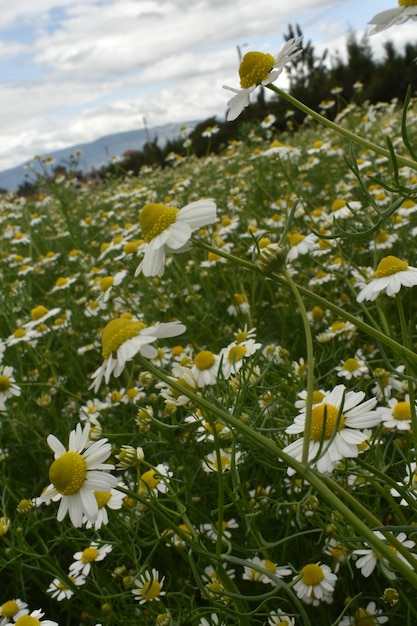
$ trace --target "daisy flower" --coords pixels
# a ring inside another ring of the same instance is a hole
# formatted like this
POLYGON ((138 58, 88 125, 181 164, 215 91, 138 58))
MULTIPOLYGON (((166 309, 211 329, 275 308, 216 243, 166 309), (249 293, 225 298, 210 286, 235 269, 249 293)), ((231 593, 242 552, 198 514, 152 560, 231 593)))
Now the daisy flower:
POLYGON ((388 621, 388 617, 382 615, 382 610, 376 608, 376 603, 372 601, 367 604, 365 609, 360 607, 354 612, 352 616, 344 616, 338 624, 341 626, 356 626, 362 624, 368 624, 375 626, 389 622, 388 621))
POLYGON ((14 599, 4 602, 0 607, 0 626, 4 626, 9 622, 9 618, 12 618, 15 623, 20 617, 29 613, 28 609, 28 605, 20 599, 14 599))
POLYGON ((199 626, 224 626, 224 622, 219 620, 218 614, 214 613, 212 613, 210 617, 210 621, 204 617, 202 617, 198 625, 199 626))
POLYGON ((169 485, 169 479, 174 475, 166 463, 162 463, 155 466, 155 468, 148 470, 142 474, 139 480, 138 491, 139 495, 144 496, 152 495, 157 498, 158 493, 164 494, 167 493, 169 485))
POLYGON ((134 581, 134 585, 138 588, 131 591, 141 605, 159 598, 161 596, 165 595, 166 592, 162 590, 165 577, 159 578, 159 573, 154 567, 151 572, 147 571, 134 581))
POLYGON ((3 626, 59 626, 57 622, 48 619, 42 620, 44 613, 41 609, 37 609, 28 614, 21 615, 16 622, 5 622, 3 626))
POLYGON ((383 11, 375 15, 368 23, 374 26, 369 32, 370 35, 380 32, 394 25, 399 25, 405 22, 409 19, 413 20, 417 20, 417 4, 416 0, 398 0, 399 7, 383 11))
MULTIPOLYGON (((309 436, 308 459, 319 472, 326 473, 331 473, 341 459, 358 457, 359 451, 359 446, 368 439, 369 433, 364 430, 380 423, 381 419, 379 412, 372 410, 378 401, 374 398, 362 402, 365 392, 346 391, 345 385, 338 385, 331 391, 326 393, 321 403, 313 406, 312 413, 311 431, 309 436)), ((304 441, 304 436, 285 447, 284 452, 301 462, 304 441)), ((287 428, 286 432, 290 434, 297 434, 305 431, 306 408, 294 419, 294 423, 287 428)), ((295 473, 291 467, 287 471, 290 476, 295 473)))
POLYGON ((245 359, 255 353, 263 344, 255 342, 253 338, 240 342, 234 341, 225 348, 221 350, 220 355, 222 366, 223 375, 227 380, 232 374, 236 374, 242 367, 245 359))
MULTIPOLYGON (((416 469, 417 465, 416 462, 411 462, 406 468, 407 475, 404 477, 403 482, 399 482, 397 483, 399 487, 402 487, 402 491, 406 491, 410 499, 417 499, 417 474, 416 469)), ((400 493, 396 488, 391 488, 390 491, 391 495, 398 497, 402 497, 399 505, 406 506, 410 506, 409 501, 403 497, 403 493, 400 493)))
POLYGON ((274 576, 280 578, 292 574, 292 570, 287 567, 280 567, 268 559, 262 559, 255 555, 250 561, 256 566, 256 569, 250 566, 244 566, 244 571, 242 575, 242 579, 252 581, 258 581, 267 584, 275 584, 274 576), (269 576, 266 572, 270 573, 273 576, 269 576), (261 571, 265 569, 265 573, 261 571))
POLYGON ((368 368, 365 361, 360 353, 356 353, 355 357, 348 357, 346 360, 342 361, 340 365, 335 368, 337 372, 337 376, 343 378, 347 380, 351 380, 357 378, 361 378, 368 373, 368 368))
POLYGON ((109 544, 104 544, 100 546, 97 542, 92 542, 88 547, 81 551, 74 553, 73 558, 76 560, 69 566, 70 575, 76 575, 80 574, 86 577, 90 572, 92 562, 98 562, 103 560, 112 550, 112 546, 109 544))
POLYGON ((191 373, 196 381, 198 387, 203 387, 209 385, 213 385, 216 383, 220 362, 220 356, 215 354, 208 350, 203 350, 195 355, 191 369, 191 373))
POLYGON ((97 393, 103 378, 107 384, 111 375, 119 377, 128 361, 132 360, 138 352, 147 358, 153 358, 157 355, 157 351, 154 347, 149 345, 159 338, 173 337, 183 333, 187 328, 179 322, 160 323, 147 327, 143 322, 125 317, 121 317, 108 322, 102 333, 102 355, 104 359, 103 364, 92 374, 93 382, 90 386, 97 393))
MULTIPOLYGON (((107 508, 111 510, 118 510, 122 508, 124 500, 126 496, 124 493, 117 488, 113 488, 108 491, 94 491, 93 493, 97 503, 98 509, 98 514, 96 519, 93 523, 88 517, 84 516, 83 520, 83 524, 85 524, 87 529, 94 527, 95 530, 100 530, 101 527, 108 524, 108 515, 107 508)), ((116 487, 126 488, 126 484, 119 482, 116 487)))
MULTIPOLYGON (((356 560, 355 564, 365 578, 368 578, 373 572, 377 564, 379 564, 384 574, 389 580, 393 580, 397 578, 396 574, 390 569, 390 565, 388 561, 370 548, 356 549, 351 553, 355 556, 360 558, 356 560)), ((397 539, 405 548, 409 549, 415 546, 414 541, 407 539, 407 535, 402 532, 397 535, 397 539)), ((392 551, 407 565, 412 569, 412 565, 390 544, 389 544, 392 551)), ((379 531, 374 531, 375 536, 379 539, 387 543, 385 536, 379 531)))
POLYGON ((317 247, 317 243, 318 239, 316 235, 312 234, 305 236, 300 233, 295 232, 287 234, 287 239, 290 245, 290 249, 287 255, 286 260, 287 263, 292 261, 296 259, 299 255, 304 255, 312 251, 317 247))
MULTIPOLYGON (((60 580, 59 578, 55 578, 49 586, 47 590, 51 597, 59 601, 71 598, 74 594, 74 590, 65 583, 60 580)), ((84 585, 86 581, 85 576, 79 574, 75 572, 70 572, 68 577, 72 584, 76 586, 80 586, 84 585)))
POLYGON ((382 259, 379 263, 374 273, 374 278, 364 286, 357 296, 357 301, 361 302, 365 300, 375 300, 378 295, 384 291, 388 296, 392 296, 399 292, 402 286, 411 287, 417 284, 417 268, 409 266, 407 262, 391 255, 382 259))
POLYGON ((81 424, 77 424, 76 428, 70 433, 68 451, 54 435, 50 434, 47 439, 48 444, 53 451, 55 459, 49 470, 49 476, 51 483, 41 495, 39 499, 40 503, 55 500, 60 501, 57 517, 57 521, 62 521, 68 512, 72 524, 76 527, 81 527, 84 515, 93 522, 98 518, 98 505, 93 490, 108 491, 117 485, 117 478, 108 473, 115 466, 106 462, 111 453, 111 446, 105 438, 91 444, 89 439, 90 423, 83 428, 81 424))
MULTIPOLYGON (((396 428, 402 431, 411 430, 412 426, 412 422, 411 407, 408 394, 403 401, 399 401, 398 399, 392 398, 388 400, 388 407, 380 407, 379 409, 382 420, 382 425, 386 428, 391 429, 396 428)), ((415 410, 417 411, 417 406, 415 406, 415 410)))
POLYGON ((165 251, 178 252, 184 250, 193 232, 200 228, 216 221, 216 205, 212 198, 193 202, 180 209, 176 207, 152 203, 145 205, 140 212, 139 219, 145 243, 140 251, 143 252, 143 258, 136 271, 135 277, 142 272, 145 276, 162 276, 164 272, 165 251))
POLYGON ((311 604, 316 607, 323 601, 331 603, 333 599, 333 593, 337 577, 326 564, 314 563, 310 563, 301 568, 301 578, 299 574, 292 580, 297 580, 293 587, 299 599, 307 604, 311 604))
POLYGON ((280 609, 276 611, 271 612, 268 618, 268 626, 284 626, 287 624, 290 626, 295 626, 295 619, 289 616, 280 609))
POLYGON ((216 451, 214 451, 205 456, 202 462, 203 470, 208 473, 221 471, 223 473, 230 470, 233 465, 237 465, 242 460, 242 453, 239 451, 233 453, 229 447, 228 449, 219 449, 219 459, 216 451))
POLYGON ((14 396, 20 396, 21 392, 20 388, 15 384, 15 380, 13 376, 13 367, 9 366, 0 366, 0 411, 5 411, 6 407, 5 403, 7 399, 9 399, 14 396))
POLYGON ((236 89, 225 85, 222 87, 236 94, 228 101, 227 105, 229 109, 227 115, 227 120, 232 121, 238 117, 245 107, 249 106, 249 100, 251 93, 255 90, 258 85, 267 85, 275 81, 281 73, 285 65, 300 55, 302 51, 299 47, 303 37, 289 39, 279 53, 274 56, 260 52, 249 52, 243 56, 239 69, 239 73, 241 89, 236 89))

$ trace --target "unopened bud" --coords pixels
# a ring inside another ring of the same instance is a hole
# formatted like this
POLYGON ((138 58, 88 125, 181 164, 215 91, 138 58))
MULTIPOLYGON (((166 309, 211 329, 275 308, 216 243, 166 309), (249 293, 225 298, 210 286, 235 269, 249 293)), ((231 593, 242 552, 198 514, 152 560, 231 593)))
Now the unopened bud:
POLYGON ((275 243, 272 243, 261 249, 257 261, 257 265, 261 272, 268 274, 279 271, 283 268, 285 260, 285 253, 283 248, 279 244, 275 243))

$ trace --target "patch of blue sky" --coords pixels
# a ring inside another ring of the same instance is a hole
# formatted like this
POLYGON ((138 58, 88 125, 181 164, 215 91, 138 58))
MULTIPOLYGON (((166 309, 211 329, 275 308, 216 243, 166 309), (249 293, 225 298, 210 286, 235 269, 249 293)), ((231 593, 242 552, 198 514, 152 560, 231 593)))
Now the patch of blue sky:
POLYGON ((26 54, 19 54, 15 55, 9 59, 3 59, 0 65, 0 81, 3 83, 36 83, 42 80, 48 68, 32 64, 30 52, 26 54))

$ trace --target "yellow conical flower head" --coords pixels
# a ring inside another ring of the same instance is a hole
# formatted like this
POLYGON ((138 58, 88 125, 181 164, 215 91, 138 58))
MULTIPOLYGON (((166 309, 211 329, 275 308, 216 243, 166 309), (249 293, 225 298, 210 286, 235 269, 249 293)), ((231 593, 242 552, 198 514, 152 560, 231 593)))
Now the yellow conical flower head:
POLYGON ((397 258, 397 257, 391 255, 382 259, 379 263, 374 273, 375 278, 380 278, 392 275, 402 271, 406 271, 408 268, 408 263, 397 258))
POLYGON ((52 464, 49 471, 49 477, 51 482, 60 493, 65 496, 70 496, 76 494, 82 486, 86 478, 87 472, 87 468, 86 463, 82 455, 74 451, 67 451, 55 460, 52 464))
POLYGON ((399 5, 402 6, 417 6, 417 0, 398 0, 399 5))
POLYGON ((307 564, 301 569, 302 575, 302 582, 308 586, 316 586, 324 579, 324 575, 322 569, 319 565, 315 564, 307 564))
POLYGON ((154 203, 149 203, 143 207, 139 215, 139 220, 143 235, 145 241, 148 243, 172 224, 176 221, 176 217, 179 210, 178 208, 154 203))
POLYGON ((275 61, 272 55, 259 52, 248 52, 242 59, 239 69, 240 83, 242 88, 246 89, 251 87, 251 86, 260 84, 267 79, 269 72, 273 69, 275 61))
POLYGON ((337 431, 342 429, 344 425, 344 416, 340 412, 338 408, 332 405, 325 403, 316 406, 312 409, 311 430, 310 436, 313 441, 321 441, 330 439, 333 435, 337 426, 337 431))
POLYGON ((118 318, 109 322, 104 329, 102 335, 102 355, 104 359, 109 358, 112 353, 117 352, 118 348, 126 341, 138 335, 141 330, 147 326, 144 323, 124 318, 118 318))

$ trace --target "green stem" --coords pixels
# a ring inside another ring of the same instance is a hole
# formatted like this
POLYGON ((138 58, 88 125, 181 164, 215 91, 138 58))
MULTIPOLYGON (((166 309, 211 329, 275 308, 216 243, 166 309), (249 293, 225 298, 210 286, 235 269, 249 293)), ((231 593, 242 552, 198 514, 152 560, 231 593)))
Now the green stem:
MULTIPOLYGON (((408 389, 411 420, 412 432, 415 455, 417 455, 417 418, 415 402, 414 383, 413 381, 414 373, 411 369, 410 364, 406 361, 406 370, 408 377, 408 389)), ((408 329, 401 296, 398 292, 396 298, 397 307, 399 316, 403 343, 404 346, 409 346, 410 344, 408 329)))
MULTIPOLYGON (((310 108, 288 93, 272 84, 266 86, 288 102, 317 121, 321 124, 328 127, 349 140, 358 144, 376 153, 391 159, 391 154, 389 150, 370 141, 344 128, 338 124, 328 119, 319 113, 310 108)), ((417 163, 407 158, 395 155, 396 160, 399 165, 409 167, 414 170, 417 170, 417 163)))
POLYGON ((307 388, 306 409, 303 448, 302 453, 302 464, 307 467, 308 463, 308 457, 312 419, 313 389, 314 391, 314 360, 313 343, 311 329, 305 306, 298 289, 287 270, 285 276, 297 302, 302 319, 306 341, 307 363, 307 388))
POLYGON ((142 356, 138 354, 136 358, 143 367, 155 375, 156 379, 160 380, 189 398, 199 407, 216 416, 235 431, 245 436, 246 440, 253 442, 264 453, 268 452, 296 471, 336 510, 341 514, 344 518, 369 545, 391 564, 392 568, 397 571, 417 589, 417 573, 409 568, 392 550, 390 546, 392 546, 400 551, 400 544, 392 533, 384 533, 387 543, 378 539, 373 532, 353 510, 359 509, 361 515, 370 521, 372 527, 380 528, 384 525, 354 498, 339 486, 335 489, 336 482, 325 478, 317 472, 298 461, 281 450, 273 440, 257 432, 250 426, 217 405, 212 404, 200 395, 188 390, 142 356), (347 506, 334 492, 339 491, 341 497, 349 502, 347 506))

